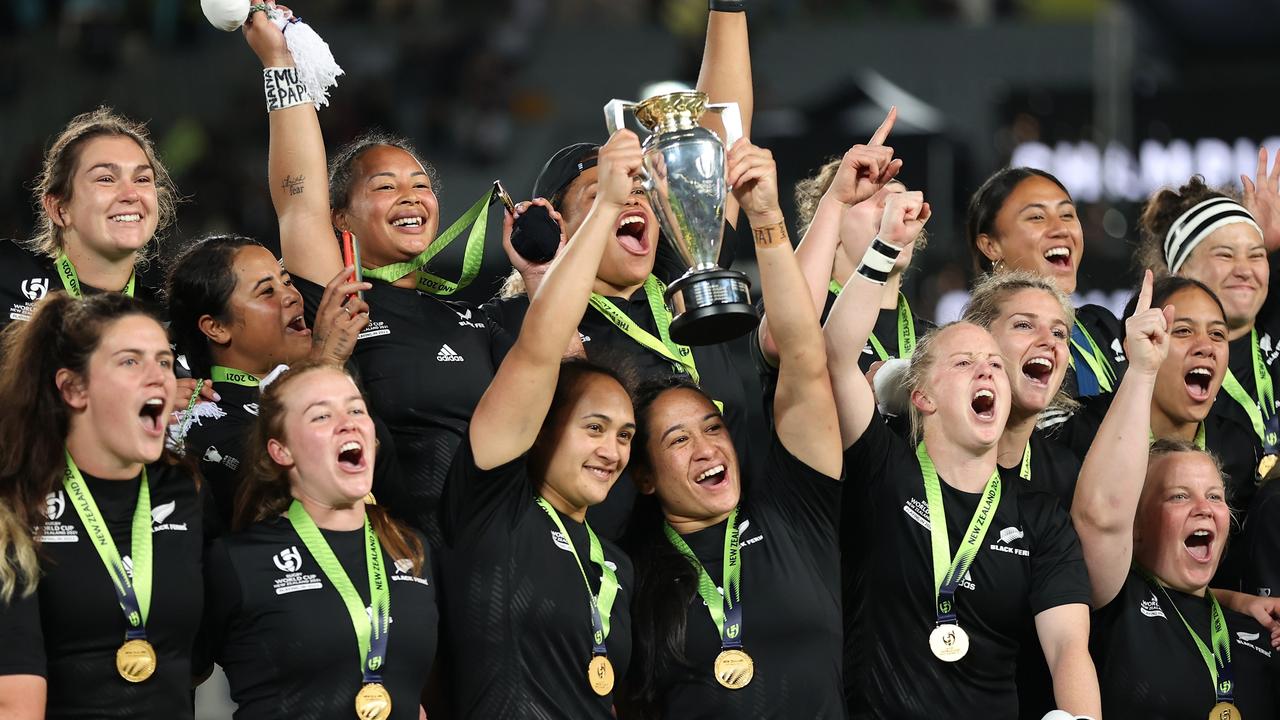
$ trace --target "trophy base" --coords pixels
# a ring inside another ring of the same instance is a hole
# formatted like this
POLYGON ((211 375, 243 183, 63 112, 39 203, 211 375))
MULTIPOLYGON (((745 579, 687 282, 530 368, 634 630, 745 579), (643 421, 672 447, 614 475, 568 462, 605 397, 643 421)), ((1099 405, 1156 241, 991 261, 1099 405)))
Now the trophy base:
POLYGON ((718 344, 751 332, 759 323, 759 314, 750 299, 750 281, 743 273, 718 268, 713 270, 690 271, 670 285, 666 292, 667 304, 673 315, 670 330, 672 340, 682 345, 699 346, 718 344))

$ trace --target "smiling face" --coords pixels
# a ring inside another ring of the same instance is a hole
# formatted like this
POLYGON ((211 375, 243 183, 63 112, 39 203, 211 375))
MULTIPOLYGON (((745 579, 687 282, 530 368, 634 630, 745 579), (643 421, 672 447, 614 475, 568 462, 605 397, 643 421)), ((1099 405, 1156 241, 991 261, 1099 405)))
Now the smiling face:
POLYGON ((303 302, 288 273, 284 271, 270 251, 258 245, 247 245, 236 251, 232 267, 237 284, 228 301, 225 315, 230 319, 225 324, 206 315, 201 318, 201 325, 213 343, 218 363, 259 375, 264 374, 280 363, 291 364, 302 360, 311 349, 311 334, 303 318, 303 302))
POLYGON ((1056 298, 1043 290, 1024 289, 1010 294, 1002 303, 1000 314, 991 325, 989 329, 1007 363, 1007 369, 1012 397, 1012 406, 1023 414, 1036 414, 1048 407, 1061 386, 1068 364, 1070 330, 1066 313, 1056 298))
POLYGON ((155 320, 147 316, 135 314, 121 317, 105 326, 98 346, 89 357, 86 377, 76 377, 66 370, 58 371, 57 380, 65 401, 72 410, 71 433, 80 434, 87 444, 101 448, 112 460, 112 464, 122 467, 153 462, 159 459, 164 447, 168 413, 176 393, 176 382, 173 370, 173 357, 165 331, 155 320))
POLYGON ((665 515, 673 525, 683 521, 718 522, 738 505, 741 494, 740 470, 734 444, 719 410, 702 393, 686 388, 675 388, 664 392, 652 403, 646 421, 646 453, 648 470, 640 480, 643 493, 656 493, 665 515))
POLYGON ((288 468, 291 491, 295 497, 305 497, 323 506, 334 508, 349 507, 362 500, 371 491, 376 451, 375 429, 361 394, 349 376, 335 368, 319 368, 305 372, 305 378, 293 378, 284 399, 283 437, 269 439, 267 452, 278 465, 288 468))
POLYGON ((1202 421, 1207 415, 1217 395, 1228 365, 1227 325, 1216 303, 1199 288, 1189 287, 1172 294, 1165 303, 1175 306, 1175 318, 1170 328, 1169 353, 1158 371, 1153 399, 1153 411, 1162 413, 1176 425, 1202 421))
POLYGON ((978 245, 984 255, 1003 268, 1028 271, 1052 279, 1064 293, 1069 294, 1075 291, 1077 273, 1083 254, 1083 238, 1081 225, 1071 198, 1056 183, 1034 174, 1021 181, 1008 196, 995 217, 995 233, 978 235, 978 245))
POLYGON ((138 251, 154 236, 159 219, 155 173, 145 152, 131 137, 107 135, 88 140, 81 148, 71 180, 71 196, 64 198, 45 197, 44 210, 60 229, 63 244, 72 254, 83 252, 114 260, 138 251))
POLYGON ((1009 378, 1005 371, 1005 361, 995 340, 986 330, 969 323, 956 323, 941 330, 929 346, 930 364, 924 383, 910 393, 912 404, 923 417, 925 433, 931 435, 935 433, 953 443, 977 453, 992 449, 1003 432, 1010 410, 1009 378))
POLYGON ((1208 456, 1198 452, 1179 452, 1157 457, 1149 466, 1134 525, 1134 560, 1169 586, 1187 593, 1201 593, 1215 574, 1228 537, 1230 514, 1221 475, 1208 456))
POLYGON ((438 202, 428 173, 411 154, 400 148, 388 145, 377 145, 366 150, 354 161, 348 207, 334 212, 335 227, 352 232, 360 242, 363 264, 369 267, 378 267, 410 259, 424 251, 434 239, 438 230, 439 214, 438 202))
POLYGON ((1212 289, 1224 306, 1227 321, 1231 329, 1250 328, 1267 297, 1269 278, 1269 266, 1267 252, 1263 239, 1251 225, 1234 223, 1217 229, 1197 245, 1179 270, 1178 275, 1198 280, 1212 289))
POLYGON ((628 463, 635 430, 634 412, 629 396, 616 379, 598 372, 588 372, 576 378, 573 399, 548 417, 531 453, 530 462, 533 472, 542 478, 541 492, 558 508, 585 508, 601 503, 628 463))
MULTIPOLYGON (((660 229, 647 196, 637 181, 636 187, 623 211, 619 213, 614 221, 614 241, 606 247, 596 277, 617 292, 643 283, 653 269, 660 229)), ((592 167, 585 170, 566 187, 559 209, 563 217, 565 236, 571 238, 585 220, 596 198, 598 167, 592 167)))

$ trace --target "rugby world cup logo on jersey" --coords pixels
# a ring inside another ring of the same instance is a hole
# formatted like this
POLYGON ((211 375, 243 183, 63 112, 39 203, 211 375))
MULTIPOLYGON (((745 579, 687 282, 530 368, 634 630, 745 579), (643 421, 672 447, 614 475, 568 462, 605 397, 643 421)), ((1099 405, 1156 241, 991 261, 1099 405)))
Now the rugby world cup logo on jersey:
POLYGON ((37 301, 43 298, 48 291, 49 286, 49 282, 47 278, 33 278, 22 281, 21 290, 24 297, 33 302, 37 301))
POLYGON ((67 508, 66 494, 61 489, 50 493, 46 495, 45 511, 46 521, 33 532, 41 543, 65 543, 78 542, 79 534, 76 526, 68 522, 61 522, 67 508))
POLYGON ((362 340, 368 338, 380 336, 389 335, 391 332, 386 322, 378 320, 371 320, 364 330, 358 334, 358 340, 362 340))
POLYGON ((1139 606, 1139 612, 1143 615, 1150 618, 1156 618, 1167 619, 1160 605, 1158 598, 1152 593, 1149 599, 1140 601, 1139 606))
POLYGON ((314 573, 306 573, 300 572, 304 564, 298 546, 294 545, 275 553, 272 557, 272 561, 277 569, 287 574, 273 581, 274 594, 281 595, 295 592, 322 588, 322 584, 318 576, 314 573))

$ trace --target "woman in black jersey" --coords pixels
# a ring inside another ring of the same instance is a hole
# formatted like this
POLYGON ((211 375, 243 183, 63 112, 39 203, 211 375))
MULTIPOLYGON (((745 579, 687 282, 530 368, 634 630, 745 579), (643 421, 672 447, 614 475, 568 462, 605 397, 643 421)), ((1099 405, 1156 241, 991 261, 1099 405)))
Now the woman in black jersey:
MULTIPOLYGON (((193 405, 170 430, 177 444, 200 466, 225 526, 230 526, 233 499, 245 454, 245 441, 258 411, 259 383, 279 366, 297 363, 309 357, 341 365, 349 356, 359 332, 368 324, 368 307, 355 293, 368 288, 369 284, 348 282, 349 267, 329 282, 317 313, 319 325, 313 335, 304 318, 303 300, 273 254, 250 238, 234 235, 217 235, 195 241, 170 265, 166 290, 171 335, 195 377, 207 378, 218 396, 215 401, 193 405)), ((396 493, 383 482, 390 476, 384 470, 394 465, 387 454, 374 479, 384 503, 396 493)))
MULTIPOLYGON (((1252 430, 1262 457, 1258 474, 1265 476, 1275 465, 1275 459, 1280 453, 1280 420, 1276 415, 1275 386, 1280 373, 1275 366, 1280 335, 1280 298, 1269 298, 1270 264, 1261 228, 1247 209, 1231 197, 1207 187, 1198 175, 1179 188, 1159 190, 1148 202, 1141 219, 1142 241, 1139 252, 1142 265, 1159 275, 1172 274, 1200 281, 1215 293, 1223 307, 1227 323, 1230 355, 1220 394, 1216 394, 1212 411, 1252 430)), ((1265 163, 1258 173, 1265 181, 1265 163)))
POLYGON ((1082 470, 1072 511, 1089 571, 1094 611, 1091 647, 1098 664, 1104 709, 1108 717, 1174 719, 1275 717, 1280 710, 1280 662, 1264 629, 1248 617, 1223 609, 1207 586, 1218 572, 1231 521, 1224 473, 1213 454, 1182 438, 1160 438, 1151 446, 1147 429, 1155 424, 1159 377, 1175 347, 1184 310, 1176 304, 1162 308, 1152 292, 1149 273, 1126 327, 1131 364, 1082 470))
POLYGON ((5 439, 0 459, 0 604, 0 716, 26 718, 192 718, 192 649, 201 616, 202 500, 191 474, 164 453, 166 412, 175 394, 173 356, 164 330, 149 309, 134 299, 115 293, 93 295, 81 302, 59 292, 38 303, 30 321, 5 333, 0 381, 0 431, 5 439))
MULTIPOLYGON (((1246 510, 1256 491, 1257 450, 1249 428, 1210 410, 1219 392, 1228 363, 1228 326, 1222 306, 1212 291, 1198 281, 1170 275, 1154 282, 1151 298, 1152 306, 1159 308, 1172 306, 1175 310, 1170 326, 1171 341, 1167 355, 1160 367, 1151 401, 1149 431, 1152 438, 1183 440, 1216 454, 1228 475, 1228 500, 1233 507, 1246 510)), ((1112 397, 1081 398, 1080 409, 1058 429, 1061 440, 1083 458, 1101 433, 1101 425, 1112 404, 1112 397)), ((1239 579, 1238 559, 1234 550, 1229 550, 1216 585, 1234 589, 1239 579)), ((1126 309, 1126 318, 1134 314, 1139 298, 1135 298, 1126 309)))
MULTIPOLYGON (((979 272, 999 272, 1007 270, 1024 270, 1049 278, 1067 295, 1074 293, 1084 248, 1082 229, 1072 198, 1060 181, 1049 173, 1031 167, 1004 168, 987 179, 971 198, 966 218, 966 233, 975 267, 979 272)), ((1110 310, 1096 305, 1085 305, 1077 308, 1071 339, 1071 365, 1073 369, 1065 382, 1068 393, 1074 397, 1112 393, 1123 371, 1124 359, 1120 339, 1120 325, 1110 310)))
POLYGON ((929 334, 916 346, 907 379, 918 445, 914 448, 880 421, 870 386, 856 366, 862 343, 873 325, 881 284, 905 243, 916 234, 930 212, 920 193, 903 193, 888 199, 880 236, 835 304, 825 329, 831 377, 839 408, 849 479, 845 492, 861 493, 863 502, 844 504, 859 511, 840 522, 862 529, 864 542, 851 548, 864 568, 855 603, 855 632, 868 646, 849 692, 849 708, 854 717, 932 718, 963 714, 980 707, 985 718, 1018 717, 1015 665, 1024 628, 1033 621, 1052 676, 1057 706, 1073 713, 1099 716, 1097 681, 1087 650, 1089 589, 1077 539, 1066 514, 1049 495, 1030 491, 1020 483, 1003 483, 997 470, 998 445, 1009 413, 1009 384, 999 346, 985 330, 969 323, 951 324, 929 334))
POLYGON ((421 699, 437 645, 436 584, 425 551, 425 539, 365 500, 372 487, 378 442, 362 396, 351 377, 336 365, 303 363, 286 371, 263 391, 245 479, 236 498, 236 533, 214 542, 208 562, 205 628, 214 657, 227 673, 238 718, 309 718, 418 719, 421 699))
POLYGON ((594 207, 552 267, 535 298, 517 340, 482 397, 452 467, 443 500, 443 524, 450 553, 444 585, 450 616, 450 656, 455 672, 455 713, 462 718, 612 718, 615 684, 626 675, 631 650, 630 605, 634 587, 630 560, 608 540, 599 538, 586 521, 587 508, 602 502, 628 462, 635 426, 630 398, 614 372, 577 360, 561 364, 561 358, 588 303, 592 284, 619 211, 628 204, 643 157, 637 137, 620 129, 600 151, 599 186, 594 207))
POLYGON ((681 377, 648 384, 638 393, 635 477, 642 492, 651 496, 630 534, 638 567, 634 603, 637 653, 628 687, 636 716, 681 718, 744 717, 842 717, 841 635, 838 547, 841 463, 839 433, 817 316, 789 242, 777 197, 776 167, 770 153, 742 140, 728 155, 728 178, 753 228, 764 296, 780 351, 775 429, 764 474, 744 486, 743 470, 720 412, 705 392, 681 377))
POLYGON ((1013 271, 986 276, 977 283, 961 319, 990 331, 1005 358, 1010 387, 1010 415, 1000 439, 997 461, 1004 482, 1024 482, 1031 488, 1052 493, 1066 509, 1070 506, 1081 462, 1073 451, 1053 438, 1051 433, 1036 429, 1037 419, 1049 408, 1073 409, 1076 403, 1061 389, 1068 365, 1068 346, 1074 315, 1069 299, 1048 278, 1021 271, 1013 271))
MULTIPOLYGON (((661 239, 659 223, 646 194, 639 188, 616 216, 614 226, 606 229, 610 239, 599 268, 590 305, 577 330, 583 354, 592 361, 615 367, 625 367, 639 379, 657 379, 679 374, 690 377, 723 405, 727 422, 734 431, 740 456, 747 457, 755 403, 749 405, 741 374, 734 363, 732 342, 690 347, 675 342, 667 331, 672 317, 663 299, 665 288, 688 270, 667 241, 661 239)), ((750 132, 753 102, 747 20, 742 2, 713 2, 707 23, 706 42, 697 87, 712 102, 737 102, 744 132, 750 132)), ((561 149, 548 158, 533 187, 534 198, 546 198, 560 214, 565 236, 572 236, 586 219, 598 191, 597 144, 576 142, 561 149)), ((514 266, 524 275, 520 282, 508 281, 501 298, 483 306, 490 320, 513 334, 520 330, 538 282, 538 269, 509 251, 514 266)), ((637 494, 633 482, 618 482, 606 502, 591 509, 591 524, 604 536, 617 539, 625 527, 637 494)), ((736 199, 725 197, 725 234, 719 265, 730 266, 739 212, 736 199)), ((706 112, 701 122, 724 138, 718 115, 706 112)))
MULTIPOLYGON (((359 244, 361 262, 366 271, 399 263, 409 269, 432 248, 439 226, 439 207, 434 189, 435 173, 420 161, 406 141, 371 133, 338 150, 327 173, 325 147, 314 104, 303 103, 270 110, 269 186, 280 227, 283 260, 308 308, 319 308, 325 284, 344 267, 334 229, 352 232, 359 244)), ((492 378, 504 333, 487 323, 478 308, 417 291, 419 273, 410 269, 396 280, 375 280, 366 295, 371 317, 352 353, 372 412, 391 428, 409 496, 407 507, 393 508, 437 545, 441 540, 437 511, 446 471, 477 401, 492 378)), ((281 31, 271 23, 254 21, 246 26, 246 38, 270 76, 288 79, 293 63, 281 31)), ((308 323, 315 325, 308 309, 308 323)))
POLYGON ((33 184, 33 199, 38 211, 36 234, 23 246, 15 242, 0 242, 0 304, 0 328, 12 321, 29 319, 37 301, 50 291, 61 289, 76 297, 105 290, 118 291, 154 303, 157 293, 138 273, 155 251, 153 239, 173 222, 178 194, 144 126, 128 119, 103 106, 94 111, 76 116, 60 131, 44 155, 42 171, 33 184))

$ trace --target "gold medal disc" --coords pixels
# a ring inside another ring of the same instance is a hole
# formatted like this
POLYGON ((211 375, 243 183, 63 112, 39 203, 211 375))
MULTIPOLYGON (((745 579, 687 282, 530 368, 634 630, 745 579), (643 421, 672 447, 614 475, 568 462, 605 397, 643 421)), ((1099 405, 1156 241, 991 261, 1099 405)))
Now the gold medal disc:
POLYGON ((384 686, 379 683, 367 683, 362 686, 355 699, 356 717, 360 720, 385 720, 390 717, 392 705, 391 696, 384 686))
POLYGON ((733 690, 741 689, 749 684, 754 675, 754 662, 748 654, 739 649, 727 649, 721 651, 714 662, 714 670, 716 679, 723 687, 733 690))
POLYGON ((153 675, 157 666, 157 658, 154 648, 147 640, 141 639, 127 640, 116 652, 116 665, 119 675, 126 680, 133 683, 143 682, 153 675))
POLYGON ((1269 454, 1262 457, 1258 466, 1258 474, 1260 479, 1267 479, 1268 474, 1270 473, 1277 463, 1277 456, 1273 454, 1269 454))
POLYGON ((607 696, 612 692, 614 685, 614 670, 611 663, 605 655, 594 655, 588 666, 588 681, 595 693, 600 696, 607 696))
POLYGON ((1233 703, 1227 702, 1220 702, 1213 707, 1209 716, 1209 720, 1242 720, 1242 716, 1239 710, 1233 703))
POLYGON ((935 627, 930 636, 929 641, 931 650, 936 657, 945 662, 955 662, 961 659, 966 655, 969 648, 969 639, 966 631, 954 624, 944 624, 935 627))

